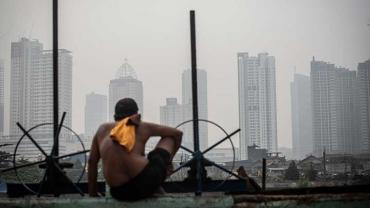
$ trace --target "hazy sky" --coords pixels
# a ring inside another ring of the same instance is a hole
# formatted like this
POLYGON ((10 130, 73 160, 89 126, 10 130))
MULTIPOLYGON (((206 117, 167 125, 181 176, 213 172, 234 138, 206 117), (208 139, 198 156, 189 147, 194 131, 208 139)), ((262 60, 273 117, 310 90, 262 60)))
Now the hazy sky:
MULTIPOLYGON (((60 0, 59 28, 60 46, 73 52, 73 129, 81 133, 84 129, 84 117, 85 95, 93 91, 108 95, 109 80, 113 78, 118 67, 127 59, 135 70, 144 87, 144 119, 159 123, 159 106, 164 105, 166 97, 176 97, 181 100, 181 72, 190 66, 189 9, 196 9, 198 67, 206 70, 208 74, 208 89, 209 119, 224 127, 230 132, 238 127, 237 52, 248 52, 254 56, 261 52, 267 52, 276 58, 276 65, 278 146, 291 147, 291 118, 290 87, 295 67, 297 73, 309 75, 311 56, 354 70, 358 69, 357 64, 370 58, 370 0, 301 0, 195 0, 191 1, 179 0, 60 0)), ((52 31, 51 0, 0 0, 0 58, 4 59, 6 68, 6 84, 9 88, 10 71, 10 43, 23 36, 38 39, 43 43, 45 49, 51 49, 52 31)), ((9 92, 6 92, 6 101, 9 101, 9 92)), ((233 139, 238 144, 238 136, 233 139)), ((211 138, 209 144, 215 140, 211 138)))

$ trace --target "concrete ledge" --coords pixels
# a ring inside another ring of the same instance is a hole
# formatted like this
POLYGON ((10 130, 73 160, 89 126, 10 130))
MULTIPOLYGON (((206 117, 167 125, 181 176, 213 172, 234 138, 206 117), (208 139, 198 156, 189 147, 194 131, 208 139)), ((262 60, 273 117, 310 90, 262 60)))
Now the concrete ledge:
POLYGON ((194 194, 170 194, 163 196, 135 202, 120 202, 110 198, 96 198, 82 197, 75 195, 63 196, 59 198, 49 197, 43 197, 39 198, 35 197, 15 198, 0 197, 0 207, 3 208, 89 208, 129 208, 133 207, 138 208, 182 208, 193 207, 208 208, 212 207, 216 208, 227 207, 242 208, 283 207, 296 207, 300 208, 313 207, 320 208, 324 207, 343 208, 350 208, 354 207, 359 208, 370 208, 370 193, 357 193, 355 194, 318 194, 296 195, 239 195, 205 194, 201 197, 195 197, 194 194))
POLYGON ((268 207, 280 207, 291 208, 295 207, 300 208, 314 207, 321 208, 325 207, 342 208, 354 208, 352 207, 361 208, 370 208, 370 193, 348 193, 346 194, 318 194, 296 195, 238 195, 234 196, 234 207, 236 208, 249 207, 247 208, 268 207))
POLYGON ((36 198, 38 197, 16 198, 0 198, 0 207, 3 208, 39 208, 107 208, 129 208, 133 207, 138 208, 161 208, 159 207, 168 208, 187 208, 193 207, 208 208, 213 207, 217 208, 226 207, 232 207, 234 203, 231 196, 206 196, 202 197, 186 196, 178 196, 167 196, 155 198, 152 198, 136 202, 120 202, 110 198, 104 198, 72 197, 59 197, 61 198, 46 197, 36 198))

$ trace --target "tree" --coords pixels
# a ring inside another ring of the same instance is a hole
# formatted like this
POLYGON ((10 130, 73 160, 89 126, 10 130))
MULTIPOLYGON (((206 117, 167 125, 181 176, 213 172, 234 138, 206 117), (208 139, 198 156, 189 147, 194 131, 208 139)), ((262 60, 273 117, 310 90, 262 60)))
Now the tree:
POLYGON ((285 173, 285 179, 290 180, 298 180, 299 178, 299 173, 296 165, 294 161, 292 161, 289 165, 289 166, 285 173))

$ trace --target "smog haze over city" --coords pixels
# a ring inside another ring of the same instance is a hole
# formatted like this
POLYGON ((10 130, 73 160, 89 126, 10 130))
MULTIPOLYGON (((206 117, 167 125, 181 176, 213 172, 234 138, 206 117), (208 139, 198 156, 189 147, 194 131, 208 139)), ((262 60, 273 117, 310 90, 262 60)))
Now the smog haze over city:
MULTIPOLYGON (((159 122, 159 108, 166 104, 166 97, 176 97, 181 101, 181 73, 191 67, 190 50, 189 11, 194 9, 196 13, 197 50, 198 68, 207 70, 208 88, 208 119, 218 123, 230 132, 239 128, 238 93, 238 65, 237 52, 248 52, 252 57, 265 52, 276 58, 277 135, 279 147, 291 147, 291 112, 290 83, 293 78, 294 72, 309 75, 311 57, 356 71, 358 63, 370 59, 370 0, 301 0, 225 0, 221 1, 207 0, 198 1, 194 0, 157 0, 130 0, 64 0, 59 2, 59 48, 70 50, 73 57, 72 108, 72 128, 79 133, 84 132, 84 118, 85 96, 92 92, 108 95, 109 81, 114 79, 117 69, 127 60, 136 72, 138 78, 143 84, 144 110, 143 115, 145 120, 159 122)), ((19 41, 23 37, 40 40, 45 49, 52 49, 52 1, 40 0, 0 0, 0 59, 4 60, 5 72, 5 135, 9 126, 10 72, 11 42, 19 41)), ((215 129, 209 129, 210 145, 219 138, 215 129)))

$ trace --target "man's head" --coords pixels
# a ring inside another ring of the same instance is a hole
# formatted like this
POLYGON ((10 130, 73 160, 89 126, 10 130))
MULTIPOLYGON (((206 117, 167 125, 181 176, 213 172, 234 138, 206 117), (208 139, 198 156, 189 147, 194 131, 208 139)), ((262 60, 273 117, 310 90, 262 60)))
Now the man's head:
POLYGON ((130 116, 138 113, 138 108, 137 104, 134 99, 128 98, 124 98, 120 100, 119 100, 116 105, 115 108, 115 112, 114 117, 115 121, 118 121, 130 116))

